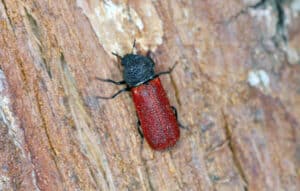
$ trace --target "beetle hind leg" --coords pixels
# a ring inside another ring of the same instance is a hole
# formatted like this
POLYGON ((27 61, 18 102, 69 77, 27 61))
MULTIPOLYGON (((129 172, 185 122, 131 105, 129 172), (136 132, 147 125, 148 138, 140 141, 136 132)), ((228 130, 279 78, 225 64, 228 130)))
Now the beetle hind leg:
POLYGON ((172 109, 178 124, 180 128, 184 129, 188 129, 186 126, 182 125, 180 121, 178 119, 178 114, 177 109, 173 106, 171 106, 172 109))
POLYGON ((144 136, 141 129, 141 124, 139 119, 137 122, 137 124, 138 128, 137 126, 138 132, 143 139, 144 137, 144 136))

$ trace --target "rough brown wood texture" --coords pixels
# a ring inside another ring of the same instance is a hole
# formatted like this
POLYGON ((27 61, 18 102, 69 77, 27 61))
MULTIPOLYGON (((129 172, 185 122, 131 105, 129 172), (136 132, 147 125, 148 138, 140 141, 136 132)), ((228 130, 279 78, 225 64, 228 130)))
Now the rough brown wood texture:
POLYGON ((178 1, 98 0, 0 0, 0 190, 173 190, 248 190, 252 191, 263 190, 300 190, 300 125, 300 0, 226 0, 178 1), (111 52, 116 52, 122 55, 131 51, 134 37, 137 41, 137 50, 144 54, 150 49, 156 62, 157 71, 165 70, 178 61, 178 66, 170 76, 163 76, 162 80, 171 102, 178 109, 180 121, 190 129, 181 131, 181 139, 175 147, 163 152, 155 152, 141 139, 136 128, 137 117, 129 94, 123 94, 113 100, 95 100, 96 95, 109 95, 121 88, 96 81, 95 76, 121 80, 121 67, 111 52))

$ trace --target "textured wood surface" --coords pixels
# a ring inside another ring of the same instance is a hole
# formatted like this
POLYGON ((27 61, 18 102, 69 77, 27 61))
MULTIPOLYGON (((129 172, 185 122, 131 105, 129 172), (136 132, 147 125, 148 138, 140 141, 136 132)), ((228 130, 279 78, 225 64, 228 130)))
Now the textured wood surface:
POLYGON ((200 190, 206 191, 215 190, 284 190, 295 191, 300 189, 300 47, 300 0, 245 0, 241 1, 231 0, 176 1, 100 0, 47 0, 0 0, 0 190, 200 190), (121 80, 122 69, 111 51, 122 55, 131 51, 134 38, 136 40, 138 53, 145 54, 149 49, 156 63, 156 71, 164 71, 176 62, 180 63, 172 74, 161 78, 172 105, 176 106, 179 113, 179 120, 189 128, 181 130, 181 139, 174 148, 161 152, 153 151, 139 135, 136 127, 137 117, 130 95, 125 93, 112 100, 96 100, 95 96, 111 95, 120 88, 95 80, 95 76, 121 80))

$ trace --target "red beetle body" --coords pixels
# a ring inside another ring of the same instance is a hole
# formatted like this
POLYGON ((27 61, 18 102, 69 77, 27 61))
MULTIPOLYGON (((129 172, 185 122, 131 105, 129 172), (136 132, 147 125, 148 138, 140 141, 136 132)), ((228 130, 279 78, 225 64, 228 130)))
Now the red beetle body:
POLYGON ((106 79, 96 78, 99 80, 116 84, 116 85, 127 84, 126 88, 122 89, 110 97, 102 97, 98 96, 98 98, 105 99, 111 99, 115 97, 119 94, 125 91, 131 91, 133 100, 135 105, 143 134, 149 145, 156 150, 162 150, 172 146, 178 141, 180 135, 179 126, 176 116, 171 107, 164 89, 159 78, 160 75, 172 73, 171 72, 175 65, 169 71, 161 72, 155 75, 154 68, 155 64, 151 58, 136 54, 127 54, 123 57, 122 57, 114 53, 112 53, 121 59, 121 63, 124 69, 123 74, 124 80, 119 82, 114 81, 110 79, 106 79))
POLYGON ((153 149, 158 150, 162 150, 172 146, 176 143, 179 138, 180 133, 177 120, 169 103, 167 96, 158 76, 148 82, 132 88, 131 89, 133 99, 144 136, 148 143, 153 149))

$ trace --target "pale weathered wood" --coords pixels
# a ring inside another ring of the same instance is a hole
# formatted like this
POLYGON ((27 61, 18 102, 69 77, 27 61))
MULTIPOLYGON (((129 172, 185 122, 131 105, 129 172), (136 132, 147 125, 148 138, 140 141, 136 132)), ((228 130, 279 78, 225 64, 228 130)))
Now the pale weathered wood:
POLYGON ((41 1, 1 0, 0 5, 0 177, 0 190, 188 190, 299 190, 300 138, 299 126, 300 106, 300 53, 299 1, 253 0, 237 1, 233 0, 223 1, 212 0, 202 1, 127 1, 117 0, 111 1, 85 0, 69 1, 61 0, 41 1), (159 71, 165 71, 176 62, 180 63, 171 75, 162 77, 163 84, 173 105, 177 107, 180 121, 189 128, 181 130, 181 139, 174 148, 161 152, 152 151, 138 133, 136 124, 137 118, 130 95, 125 93, 112 100, 96 100, 95 95, 107 96, 122 88, 94 80, 96 76, 121 80, 122 68, 111 51, 121 55, 131 52, 134 38, 137 43, 137 51, 145 55, 149 49, 159 71))

